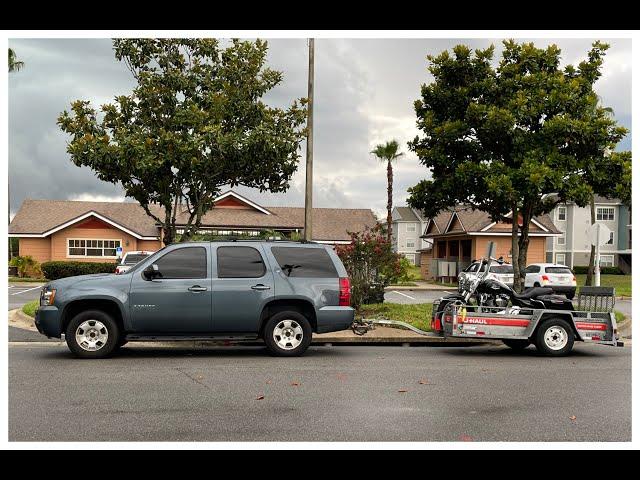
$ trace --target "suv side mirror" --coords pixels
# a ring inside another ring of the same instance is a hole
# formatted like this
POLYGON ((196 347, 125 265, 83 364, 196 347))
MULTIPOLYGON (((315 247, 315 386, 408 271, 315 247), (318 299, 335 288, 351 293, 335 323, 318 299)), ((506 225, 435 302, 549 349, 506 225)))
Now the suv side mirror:
POLYGON ((148 280, 151 280, 157 277, 160 277, 161 275, 159 268, 157 264, 152 264, 145 268, 143 272, 143 276, 148 280))

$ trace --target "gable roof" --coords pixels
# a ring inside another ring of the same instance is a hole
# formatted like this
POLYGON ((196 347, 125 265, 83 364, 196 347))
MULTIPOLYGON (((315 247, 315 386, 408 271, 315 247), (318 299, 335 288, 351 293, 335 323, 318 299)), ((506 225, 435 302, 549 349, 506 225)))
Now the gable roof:
MULTIPOLYGON (((461 206, 440 212, 433 220, 441 233, 429 233, 425 230, 423 237, 431 237, 449 234, 458 234, 462 233, 471 234, 489 234, 494 233, 498 234, 511 233, 511 228, 510 224, 492 221, 488 213, 473 209, 469 207, 461 206), (450 227, 455 223, 455 219, 463 229, 456 229, 452 232, 450 227)), ((532 223, 535 227, 531 229, 533 234, 558 235, 562 233, 555 226, 549 216, 545 214, 533 218, 532 223)))
POLYGON ((398 215, 398 220, 403 221, 417 222, 421 220, 419 218, 416 214, 410 207, 395 207, 394 209, 398 215))
MULTIPOLYGON (((51 200, 35 200, 27 199, 23 203, 9 226, 9 235, 14 236, 34 236, 43 237, 93 216, 138 238, 158 238, 159 230, 156 223, 137 202, 98 202, 51 200)), ((245 228, 268 229, 287 229, 291 230, 304 228, 304 207, 269 207, 267 214, 255 208, 246 209, 215 207, 203 216, 202 228, 245 228)), ((375 215, 368 209, 313 208, 313 240, 338 241, 350 241, 349 231, 362 231, 366 227, 373 227, 377 222, 375 215)), ((184 211, 177 214, 177 225, 184 225, 188 220, 188 213, 184 211)), ((153 214, 161 218, 165 213, 160 205, 150 205, 153 214)))

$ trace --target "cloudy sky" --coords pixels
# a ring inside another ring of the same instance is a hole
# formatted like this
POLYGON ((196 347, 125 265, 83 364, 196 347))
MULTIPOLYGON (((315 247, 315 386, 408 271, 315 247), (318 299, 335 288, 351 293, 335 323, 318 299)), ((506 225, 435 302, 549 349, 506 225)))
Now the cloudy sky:
MULTIPOLYGON (((413 103, 419 96, 420 85, 433 79, 427 71, 426 54, 436 54, 461 42, 477 49, 496 44, 496 58, 500 55, 501 39, 317 39, 316 44, 314 186, 314 206, 370 208, 382 217, 386 203, 386 168, 369 153, 376 144, 394 138, 400 141, 406 155, 397 162, 394 172, 394 204, 402 205, 407 197, 407 189, 428 174, 405 145, 417 134, 413 103)), ((25 198, 80 199, 116 201, 125 199, 119 187, 97 180, 89 169, 75 167, 69 160, 66 150, 67 138, 56 125, 56 118, 75 99, 88 99, 97 107, 118 95, 130 93, 134 81, 126 67, 115 60, 110 39, 15 39, 8 42, 27 67, 9 75, 9 171, 11 211, 15 213, 25 198)), ((602 39, 610 44, 597 90, 605 105, 612 107, 618 122, 631 129, 631 39, 602 39)), ((307 43, 305 39, 271 39, 268 64, 284 73, 284 81, 267 96, 266 101, 275 106, 286 106, 292 99, 306 96, 307 80, 307 43)), ((238 188, 239 192, 264 205, 304 206, 304 145, 300 167, 288 192, 284 194, 264 194, 248 189, 238 188)), ((594 39, 521 39, 541 45, 556 43, 562 50, 563 63, 577 63, 584 58, 594 39)), ((618 147, 631 150, 631 134, 618 147)))

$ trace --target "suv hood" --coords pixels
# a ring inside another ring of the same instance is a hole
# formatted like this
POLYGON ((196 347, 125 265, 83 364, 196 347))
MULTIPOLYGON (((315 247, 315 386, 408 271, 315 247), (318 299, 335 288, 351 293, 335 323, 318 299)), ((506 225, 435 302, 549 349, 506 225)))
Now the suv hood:
POLYGON ((109 273, 100 273, 98 274, 93 274, 76 276, 64 278, 52 281, 47 284, 50 288, 67 288, 71 286, 89 282, 92 284, 105 282, 104 281, 113 277, 117 277, 117 275, 109 273))

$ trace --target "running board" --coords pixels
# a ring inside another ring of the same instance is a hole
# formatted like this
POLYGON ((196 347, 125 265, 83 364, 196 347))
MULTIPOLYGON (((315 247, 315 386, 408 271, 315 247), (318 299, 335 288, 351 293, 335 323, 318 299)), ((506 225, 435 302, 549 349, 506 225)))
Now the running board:
POLYGON ((257 340, 260 338, 255 335, 219 335, 215 336, 211 335, 176 335, 172 336, 168 335, 149 335, 129 334, 124 337, 128 341, 140 341, 142 342, 147 341, 151 342, 156 341, 163 341, 161 342, 170 341, 230 341, 234 340, 236 341, 257 340))

